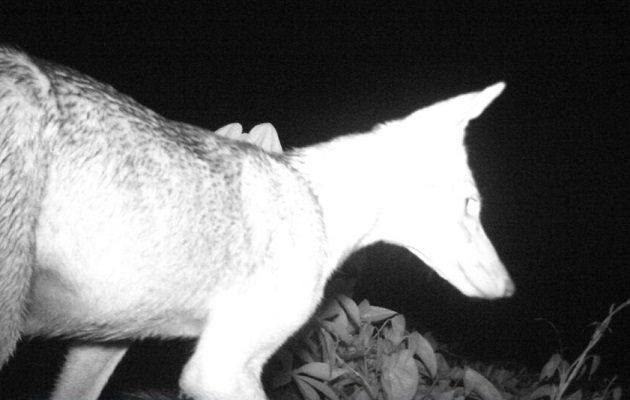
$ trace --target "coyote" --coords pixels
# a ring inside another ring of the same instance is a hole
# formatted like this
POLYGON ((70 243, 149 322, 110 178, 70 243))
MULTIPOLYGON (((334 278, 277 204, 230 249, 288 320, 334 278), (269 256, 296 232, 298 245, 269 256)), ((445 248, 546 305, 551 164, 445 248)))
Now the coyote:
POLYGON ((406 247, 467 296, 494 298, 512 295, 514 286, 480 223, 480 198, 467 162, 463 141, 466 122, 478 116, 505 87, 501 83, 421 109, 404 119, 377 126, 371 133, 344 136, 323 144, 279 153, 161 117, 111 88, 73 70, 32 58, 12 48, 0 48, 0 367, 10 357, 20 336, 65 336, 80 339, 70 353, 53 398, 96 398, 125 349, 126 341, 148 337, 198 337, 196 348, 179 381, 184 393, 197 399, 266 399, 259 379, 263 365, 279 346, 307 320, 320 301, 328 277, 353 250, 377 241, 386 241, 406 247))

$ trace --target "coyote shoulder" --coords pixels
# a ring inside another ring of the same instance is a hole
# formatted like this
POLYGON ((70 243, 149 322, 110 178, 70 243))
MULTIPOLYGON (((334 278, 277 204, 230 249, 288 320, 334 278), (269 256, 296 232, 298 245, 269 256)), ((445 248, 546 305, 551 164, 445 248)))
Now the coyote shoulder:
POLYGON ((274 351, 308 319, 320 300, 326 280, 345 257, 357 248, 382 239, 408 248, 466 295, 491 298, 511 295, 514 286, 480 224, 480 199, 466 160, 463 138, 467 121, 476 117, 503 90, 503 83, 427 107, 402 120, 381 125, 368 134, 346 136, 327 143, 278 154, 195 127, 165 119, 111 88, 75 71, 33 58, 13 49, 0 46, 0 366, 7 362, 20 336, 67 336, 82 340, 71 352, 54 394, 55 398, 97 397, 125 348, 110 347, 109 341, 151 337, 199 337, 198 344, 180 379, 183 391, 198 399, 265 399, 258 377, 264 364, 274 351))

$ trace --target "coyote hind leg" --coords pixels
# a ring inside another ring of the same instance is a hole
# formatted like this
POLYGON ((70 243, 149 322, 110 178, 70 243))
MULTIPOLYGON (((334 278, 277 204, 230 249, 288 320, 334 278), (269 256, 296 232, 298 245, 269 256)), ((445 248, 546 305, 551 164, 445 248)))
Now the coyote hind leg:
POLYGON ((128 349, 129 345, 118 343, 113 344, 105 343, 78 343, 71 346, 62 371, 52 395, 52 400, 70 399, 97 400, 116 367, 128 349))

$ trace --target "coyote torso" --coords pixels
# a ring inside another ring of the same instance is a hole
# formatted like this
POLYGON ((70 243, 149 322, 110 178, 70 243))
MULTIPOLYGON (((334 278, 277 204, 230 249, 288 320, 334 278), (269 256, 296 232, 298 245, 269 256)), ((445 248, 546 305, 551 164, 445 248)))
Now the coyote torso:
POLYGON ((8 359, 20 335, 71 336, 87 341, 72 351, 54 397, 96 397, 124 350, 90 342, 155 337, 199 337, 198 344, 180 379, 183 390, 192 397, 219 399, 264 399, 259 377, 263 364, 280 345, 307 320, 319 302, 326 280, 342 260, 356 248, 382 239, 407 247, 467 295, 492 298, 512 294, 512 283, 479 223, 479 197, 466 162, 462 133, 468 120, 476 117, 501 91, 502 84, 440 103, 364 135, 353 135, 324 144, 274 155, 252 145, 223 138, 207 131, 163 118, 110 88, 71 70, 31 58, 14 50, 0 47, 0 247, 0 366, 8 359))

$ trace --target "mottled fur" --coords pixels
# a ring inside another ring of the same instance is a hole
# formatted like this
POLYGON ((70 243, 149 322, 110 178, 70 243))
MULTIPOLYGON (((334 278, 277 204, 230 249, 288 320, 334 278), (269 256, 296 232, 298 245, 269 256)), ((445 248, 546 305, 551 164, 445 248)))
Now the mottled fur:
MULTIPOLYGON (((378 127, 370 134, 349 136, 321 145, 274 155, 246 143, 232 141, 195 127, 167 120, 112 89, 70 69, 37 60, 9 48, 0 48, 0 335, 0 367, 7 361, 20 335, 73 336, 87 342, 152 337, 199 337, 197 348, 182 374, 181 383, 184 392, 199 399, 264 399, 259 377, 263 364, 278 347, 307 320, 319 302, 326 280, 350 251, 381 239, 406 246, 467 295, 492 298, 511 294, 514 287, 479 223, 479 198, 466 159, 462 136, 468 119, 475 118, 502 89, 500 85, 426 108, 406 119, 378 127)), ((76 346, 54 395, 58 397, 97 396, 104 383, 88 382, 112 370, 123 350, 104 351, 98 343, 76 346), (78 366, 102 357, 105 372, 85 372, 78 366)))

